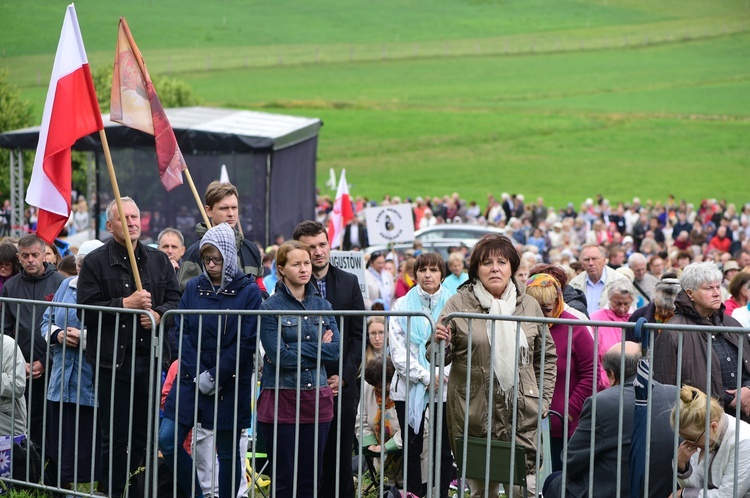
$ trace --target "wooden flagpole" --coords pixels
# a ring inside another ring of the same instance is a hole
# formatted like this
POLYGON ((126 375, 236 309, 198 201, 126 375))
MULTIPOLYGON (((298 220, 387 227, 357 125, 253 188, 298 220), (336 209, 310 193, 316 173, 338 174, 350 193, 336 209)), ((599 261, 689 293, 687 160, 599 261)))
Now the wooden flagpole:
MULTIPOLYGON (((133 38, 128 25, 124 17, 119 18, 124 26, 124 30, 129 43, 134 55, 144 81, 144 85, 153 84, 151 81, 147 81, 146 75, 148 75, 142 55, 133 38)), ((185 172, 189 185, 207 228, 211 228, 212 226, 206 212, 203 204, 197 191, 190 173, 185 162, 185 172)))
POLYGON ((120 219, 124 232, 124 239, 137 289, 139 291, 143 289, 132 242, 130 238, 120 193, 118 183, 116 177, 105 131, 102 128, 99 132, 112 187, 120 219))
POLYGON ((192 177, 186 165, 186 169, 184 171, 186 175, 188 183, 190 187, 193 194, 195 200, 199 208, 207 228, 207 229, 211 229, 212 225, 208 217, 203 204, 200 198, 196 188, 193 181, 192 177))

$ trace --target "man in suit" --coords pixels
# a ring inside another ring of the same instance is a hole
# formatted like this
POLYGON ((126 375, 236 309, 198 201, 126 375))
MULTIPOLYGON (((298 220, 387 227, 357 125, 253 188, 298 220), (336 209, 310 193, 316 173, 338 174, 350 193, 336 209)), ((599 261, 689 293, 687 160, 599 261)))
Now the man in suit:
POLYGON ((366 225, 359 220, 357 216, 355 216, 346 227, 344 233, 342 243, 342 250, 349 251, 356 247, 360 249, 366 248, 369 244, 368 242, 366 225))
MULTIPOLYGON (((584 403, 578 426, 568 444, 566 494, 562 493, 563 486, 561 473, 552 474, 545 484, 544 497, 587 497, 589 488, 589 471, 591 440, 595 438, 594 454, 593 497, 616 497, 618 454, 621 454, 621 477, 620 496, 630 496, 630 476, 629 459, 634 416, 635 394, 633 383, 641 356, 641 346, 633 342, 626 342, 624 359, 625 365, 625 375, 622 407, 620 401, 621 343, 615 345, 602 357, 602 364, 611 383, 611 387, 595 395, 596 399, 596 426, 592 427, 592 398, 588 398, 584 403), (619 415, 621 411, 623 416, 622 431, 622 447, 618 452, 619 415)), ((669 420, 670 412, 677 395, 677 387, 653 383, 650 401, 652 405, 650 444, 649 492, 647 496, 669 496, 672 488, 672 461, 673 433, 669 420)))
MULTIPOLYGON (((364 317, 336 317, 341 337, 341 356, 343 363, 341 370, 338 362, 325 363, 329 384, 334 392, 334 418, 331 423, 323 461, 323 471, 319 486, 319 496, 349 498, 355 496, 352 475, 352 451, 357 410, 359 398, 359 385, 356 378, 361 364, 364 317), (337 449, 340 449, 339 467, 336 466, 337 449), (339 394, 341 398, 341 412, 338 412, 339 394), (335 490, 336 482, 340 483, 339 494, 335 490), (338 431, 339 417, 341 426, 338 431)), ((313 273, 315 282, 323 297, 330 302, 334 310, 365 310, 364 301, 357 278, 353 275, 338 269, 330 265, 330 247, 326 230, 321 223, 314 221, 303 221, 294 229, 293 238, 308 246, 311 250, 313 273)))

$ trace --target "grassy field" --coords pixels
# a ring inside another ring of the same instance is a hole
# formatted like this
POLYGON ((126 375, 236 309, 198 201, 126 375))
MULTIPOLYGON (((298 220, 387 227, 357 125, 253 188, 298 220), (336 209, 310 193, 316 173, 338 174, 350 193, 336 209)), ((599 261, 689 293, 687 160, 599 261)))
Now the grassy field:
MULTIPOLYGON (((661 200, 671 193, 694 202, 706 197, 721 197, 743 204, 749 198, 743 181, 750 167, 750 64, 750 6, 747 1, 543 0, 380 0, 375 3, 339 0, 259 2, 134 1, 121 5, 86 0, 76 4, 92 67, 111 63, 118 15, 125 15, 153 73, 169 73, 190 83, 205 104, 320 117, 324 122, 319 145, 318 180, 322 189, 330 168, 346 168, 353 195, 440 195, 456 191, 481 203, 488 193, 523 192, 529 200, 540 195, 556 206, 600 193, 613 200, 629 200, 633 195, 661 200)), ((9 68, 11 78, 40 115, 65 3, 49 2, 30 8, 22 1, 0 3, 0 65, 9 68)))

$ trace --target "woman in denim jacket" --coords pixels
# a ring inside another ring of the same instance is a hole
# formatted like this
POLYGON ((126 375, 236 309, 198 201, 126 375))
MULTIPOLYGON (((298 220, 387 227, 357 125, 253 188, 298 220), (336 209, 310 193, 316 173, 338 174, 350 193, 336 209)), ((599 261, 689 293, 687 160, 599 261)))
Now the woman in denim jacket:
MULTIPOLYGON (((49 405, 48 432, 49 444, 46 454, 58 463, 58 470, 62 488, 71 489, 73 482, 90 482, 99 480, 100 467, 98 455, 100 446, 98 430, 94 434, 94 408, 97 404, 93 386, 93 370, 86 358, 86 336, 75 308, 49 307, 44 313, 41 330, 50 345, 50 354, 52 363, 47 394, 49 405), (91 460, 95 463, 93 477, 91 473, 91 460), (74 470, 77 457, 77 476, 74 470), (92 442, 94 450, 92 455, 92 442)), ((78 277, 72 276, 63 281, 53 297, 53 302, 76 304, 78 277)), ((82 243, 76 257, 76 265, 79 270, 85 255, 104 244, 96 239, 82 243)))
POLYGON ((259 431, 266 443, 266 447, 272 466, 272 484, 275 497, 313 497, 315 490, 315 479, 321 475, 323 452, 333 414, 333 392, 327 381, 328 375, 322 362, 338 360, 340 349, 338 328, 334 316, 283 315, 284 311, 331 310, 331 305, 323 298, 310 280, 312 273, 311 258, 309 248, 296 240, 283 243, 276 255, 279 280, 274 294, 262 304, 261 310, 279 310, 279 315, 266 315, 261 317, 260 337, 265 352, 258 410, 259 431), (296 477, 294 473, 295 451, 298 452, 296 477), (295 429, 299 427, 299 440, 295 447, 295 429))

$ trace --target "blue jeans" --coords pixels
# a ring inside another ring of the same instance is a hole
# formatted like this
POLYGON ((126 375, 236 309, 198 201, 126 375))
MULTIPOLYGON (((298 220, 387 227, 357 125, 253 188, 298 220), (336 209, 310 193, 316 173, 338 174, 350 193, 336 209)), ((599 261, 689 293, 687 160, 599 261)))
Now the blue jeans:
MULTIPOLYGON (((190 483, 185 481, 183 476, 193 475, 195 483, 195 497, 202 498, 203 494, 196 475, 193 471, 193 459, 182 446, 185 439, 193 426, 177 424, 172 420, 165 417, 161 423, 159 434, 159 446, 167 464, 175 476, 174 461, 175 450, 177 454, 177 472, 178 484, 187 496, 191 496, 190 483), (177 431, 177 449, 175 449, 175 431, 177 431)), ((214 430, 214 437, 219 463, 219 498, 235 498, 239 488, 240 479, 243 479, 242 466, 245 457, 239 453, 239 446, 240 430, 237 431, 237 438, 233 437, 233 430, 214 430), (232 483, 232 465, 235 459, 235 479, 232 483)))

